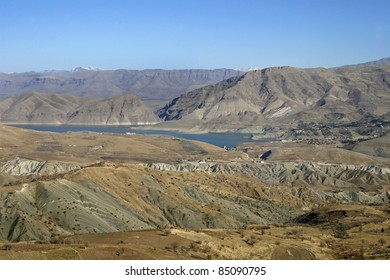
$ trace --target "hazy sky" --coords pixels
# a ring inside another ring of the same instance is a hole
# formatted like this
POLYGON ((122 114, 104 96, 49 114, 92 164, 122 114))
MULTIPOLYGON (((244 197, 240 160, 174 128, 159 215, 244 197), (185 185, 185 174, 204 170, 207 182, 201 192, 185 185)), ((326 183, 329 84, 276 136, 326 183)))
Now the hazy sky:
POLYGON ((106 69, 142 69, 151 68, 174 69, 202 68, 206 69, 260 67, 287 65, 299 67, 329 67, 364 62, 390 56, 390 0, 351 1, 347 0, 268 1, 256 0, 160 0, 105 0, 0 0, 0 72, 59 69, 71 69, 78 66, 94 66, 106 69))

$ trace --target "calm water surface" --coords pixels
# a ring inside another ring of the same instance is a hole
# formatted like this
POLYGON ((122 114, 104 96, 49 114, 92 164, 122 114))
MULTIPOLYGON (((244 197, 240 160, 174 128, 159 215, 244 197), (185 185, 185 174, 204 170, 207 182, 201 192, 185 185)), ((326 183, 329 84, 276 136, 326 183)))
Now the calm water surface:
POLYGON ((274 140, 274 139, 251 140, 252 133, 216 133, 194 134, 179 133, 174 131, 156 130, 143 130, 136 126, 97 126, 75 125, 14 125, 12 126, 40 131, 60 132, 58 133, 71 132, 90 131, 92 132, 122 134, 130 133, 145 134, 154 134, 167 135, 185 139, 201 141, 222 147, 224 146, 233 147, 244 142, 266 142, 274 140))

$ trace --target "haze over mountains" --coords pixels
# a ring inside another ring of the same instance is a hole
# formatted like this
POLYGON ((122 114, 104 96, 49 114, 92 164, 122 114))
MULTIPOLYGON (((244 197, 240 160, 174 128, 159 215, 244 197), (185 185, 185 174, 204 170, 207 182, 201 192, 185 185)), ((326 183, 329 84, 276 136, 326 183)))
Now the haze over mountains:
POLYGON ((215 83, 233 76, 242 74, 244 72, 228 69, 206 70, 197 69, 185 70, 163 70, 159 69, 145 70, 140 71, 136 70, 115 70, 109 71, 99 70, 95 68, 83 68, 79 67, 71 71, 55 71, 16 73, 6 74, 0 72, 0 100, 7 96, 32 92, 67 94, 87 98, 104 97, 106 98, 131 93, 139 97, 143 100, 169 100, 197 87, 215 83))
MULTIPOLYGON (((187 92, 206 85, 214 84, 231 77, 238 76, 250 71, 257 70, 261 68, 250 68, 246 71, 241 71, 229 69, 201 70, 203 69, 173 70, 152 69, 146 70, 126 70, 122 69, 114 70, 103 70, 96 67, 77 67, 70 71, 60 70, 52 70, 40 72, 10 73, 0 73, 0 99, 10 96, 33 92, 67 94, 87 98, 102 97, 106 98, 130 93, 140 97, 141 100, 169 100, 187 92)), ((390 58, 384 58, 379 60, 354 65, 342 66, 345 67, 383 66, 390 64, 390 58)))
MULTIPOLYGON (((379 127, 390 120, 390 71, 389 58, 377 61, 353 66, 329 69, 321 68, 302 69, 291 67, 274 67, 242 73, 238 71, 225 69, 217 70, 155 70, 133 71, 123 70, 107 71, 84 69, 68 72, 9 74, 1 74, 0 87, 0 95, 13 95, 0 101, 0 122, 7 123, 104 124, 145 124, 158 123, 161 128, 197 131, 233 131, 242 130, 258 132, 277 127, 283 129, 297 128, 303 124, 314 123, 322 125, 344 125, 358 122, 376 120, 379 127), (151 99, 164 100, 192 88, 196 88, 173 99, 164 106, 153 110, 144 105, 140 99, 147 100, 151 99), (43 89, 51 94, 30 93, 15 94, 34 89, 43 89), (124 88, 132 88, 128 95, 122 96, 124 88), (105 96, 105 98, 85 98, 91 96, 105 96), (213 84, 201 87, 199 85, 212 82, 213 84), (68 91, 73 95, 63 95, 68 91)), ((369 133, 375 135, 379 132, 372 129, 369 133)))
POLYGON ((355 64, 351 65, 346 65, 342 67, 360 67, 375 66, 379 66, 390 65, 390 57, 386 57, 388 58, 383 58, 378 60, 366 62, 364 63, 355 64))

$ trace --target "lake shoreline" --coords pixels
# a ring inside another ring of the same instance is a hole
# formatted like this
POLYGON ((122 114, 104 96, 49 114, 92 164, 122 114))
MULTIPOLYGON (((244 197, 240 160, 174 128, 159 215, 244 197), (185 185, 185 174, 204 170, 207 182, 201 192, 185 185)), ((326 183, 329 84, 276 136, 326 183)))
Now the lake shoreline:
POLYGON ((51 125, 13 124, 15 125, 6 124, 8 125, 25 129, 40 131, 63 133, 70 132, 87 132, 85 131, 96 133, 109 133, 123 135, 141 134, 148 135, 164 135, 191 140, 204 142, 221 147, 234 147, 242 143, 249 142, 268 142, 278 140, 275 138, 263 138, 259 139, 254 137, 253 133, 233 132, 216 132, 194 133, 181 132, 176 130, 154 129, 148 129, 144 126, 108 125, 67 125, 59 124, 51 125))

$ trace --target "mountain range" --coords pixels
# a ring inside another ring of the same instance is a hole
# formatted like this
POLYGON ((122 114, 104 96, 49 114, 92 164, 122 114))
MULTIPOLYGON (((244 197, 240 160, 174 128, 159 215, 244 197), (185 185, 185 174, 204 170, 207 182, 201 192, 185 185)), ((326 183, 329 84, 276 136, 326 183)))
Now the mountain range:
POLYGON ((77 96, 53 94, 29 93, 24 95, 12 96, 0 101, 0 122, 5 123, 28 123, 51 124, 100 124, 104 125, 111 124, 124 124, 131 125, 150 124, 159 122, 159 118, 155 115, 151 109, 146 107, 140 99, 133 95, 125 95, 108 98, 83 99, 77 96))
POLYGON ((388 58, 383 58, 378 60, 366 62, 364 63, 355 64, 351 65, 346 65, 342 67, 360 67, 375 66, 379 66, 390 65, 390 57, 386 57, 388 58))
POLYGON ((0 99, 10 96, 33 92, 39 92, 57 94, 67 94, 87 98, 103 97, 106 98, 125 94, 130 92, 143 100, 162 100, 167 101, 193 89, 218 82, 225 79, 242 74, 244 72, 228 69, 206 70, 197 69, 183 70, 163 70, 159 69, 145 70, 140 71, 136 70, 96 70, 96 68, 83 68, 79 67, 71 71, 53 71, 37 72, 15 73, 0 73, 0 99))
MULTIPOLYGON (((74 88, 73 95, 32 93, 14 94, 0 101, 0 122, 7 123, 104 124, 158 124, 158 128, 200 131, 264 131, 270 127, 284 129, 296 128, 308 123, 336 126, 354 123, 355 127, 360 126, 357 122, 374 121, 381 127, 390 121, 390 70, 389 59, 383 59, 378 61, 346 67, 328 69, 324 68, 315 68, 273 67, 244 73, 232 70, 179 70, 175 71, 161 70, 130 71, 126 70, 109 71, 97 70, 80 70, 57 74, 30 73, 29 82, 25 90, 44 87, 51 88, 53 92, 60 92, 74 88), (163 100, 191 88, 197 88, 172 99, 165 105, 152 109, 143 103, 150 98, 163 100), (126 95, 112 96, 124 91, 124 85, 137 89, 126 95), (216 80, 220 81, 200 88, 200 83, 209 83, 216 80), (105 98, 88 97, 100 95, 105 98), (110 86, 117 85, 115 90, 110 86)), ((0 92, 13 88, 19 92, 17 83, 1 81, 0 92)), ((27 77, 27 73, 10 75, 6 77, 27 77)), ((377 135, 379 131, 370 129, 370 134, 377 135)), ((367 134, 365 128, 360 128, 360 133, 367 134)))
POLYGON ((274 124, 281 126, 288 126, 302 122, 307 123, 311 122, 332 124, 337 123, 346 123, 360 120, 368 116, 380 117, 386 119, 390 118, 390 66, 375 66, 371 67, 351 67, 332 69, 319 68, 307 69, 302 69, 290 67, 276 67, 248 72, 241 76, 230 78, 219 83, 194 90, 174 99, 164 107, 158 111, 159 117, 165 120, 179 120, 184 123, 215 129, 225 127, 235 128, 274 124))

